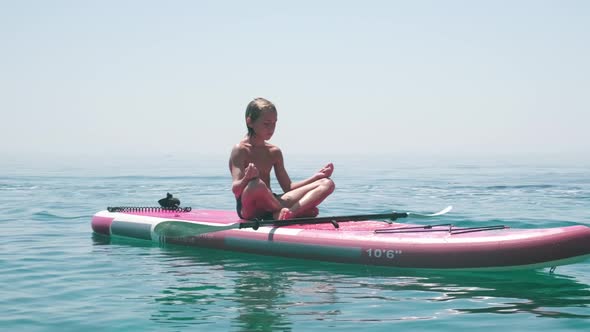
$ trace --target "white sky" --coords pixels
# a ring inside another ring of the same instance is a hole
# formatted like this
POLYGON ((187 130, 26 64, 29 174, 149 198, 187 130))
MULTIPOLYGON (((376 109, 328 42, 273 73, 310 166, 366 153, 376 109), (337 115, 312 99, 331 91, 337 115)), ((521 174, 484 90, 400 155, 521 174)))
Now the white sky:
POLYGON ((89 1, 0 1, 0 155, 8 159, 51 155, 81 157, 112 155, 144 156, 181 155, 229 155, 230 147, 245 134, 244 111, 252 97, 266 97, 277 105, 280 120, 272 142, 282 147, 285 154, 315 154, 328 158, 332 155, 380 154, 393 157, 413 154, 431 156, 447 154, 471 158, 517 155, 590 160, 590 1, 291 1, 89 1))

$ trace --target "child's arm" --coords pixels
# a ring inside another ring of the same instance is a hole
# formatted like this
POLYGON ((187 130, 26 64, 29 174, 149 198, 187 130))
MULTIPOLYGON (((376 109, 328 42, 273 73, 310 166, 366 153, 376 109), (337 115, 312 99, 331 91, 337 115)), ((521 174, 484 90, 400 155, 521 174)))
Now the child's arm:
POLYGON ((321 179, 330 177, 332 173, 334 168, 331 163, 327 165, 315 174, 309 178, 295 183, 292 182, 285 168, 282 153, 279 149, 277 153, 277 158, 274 167, 275 171, 275 175, 282 189, 285 193, 321 179))
POLYGON ((236 197, 240 197, 245 187, 247 186, 248 182, 255 178, 259 176, 258 170, 255 165, 251 163, 245 168, 243 167, 245 155, 237 148, 233 148, 230 159, 230 165, 233 182, 232 183, 232 191, 236 197))

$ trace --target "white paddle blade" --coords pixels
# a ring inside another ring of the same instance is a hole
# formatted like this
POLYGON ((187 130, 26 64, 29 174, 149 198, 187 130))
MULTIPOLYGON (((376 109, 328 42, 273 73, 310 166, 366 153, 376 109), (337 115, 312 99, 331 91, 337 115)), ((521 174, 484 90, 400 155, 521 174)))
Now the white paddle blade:
POLYGON ((408 217, 423 218, 427 218, 440 216, 445 214, 452 210, 452 206, 449 206, 444 209, 438 212, 431 214, 421 214, 410 212, 408 212, 408 217))

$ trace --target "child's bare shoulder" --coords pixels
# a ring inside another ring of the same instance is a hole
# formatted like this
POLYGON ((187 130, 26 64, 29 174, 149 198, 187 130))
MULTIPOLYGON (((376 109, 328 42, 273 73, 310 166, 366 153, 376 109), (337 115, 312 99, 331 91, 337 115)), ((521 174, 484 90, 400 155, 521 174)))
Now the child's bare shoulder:
POLYGON ((251 147, 249 143, 244 141, 241 141, 237 143, 232 147, 231 157, 234 158, 240 156, 244 156, 247 154, 251 147))
POLYGON ((278 161, 282 159, 282 153, 281 149, 277 146, 272 144, 267 144, 267 146, 268 150, 274 161, 278 161))
POLYGON ((281 153, 281 151, 279 147, 275 145, 271 144, 267 142, 266 145, 267 149, 272 153, 281 153))

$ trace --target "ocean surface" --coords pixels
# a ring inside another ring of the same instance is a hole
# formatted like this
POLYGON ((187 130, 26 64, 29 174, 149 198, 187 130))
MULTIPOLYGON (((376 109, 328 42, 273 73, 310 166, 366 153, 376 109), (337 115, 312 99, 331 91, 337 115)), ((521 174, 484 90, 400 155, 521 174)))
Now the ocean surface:
MULTIPOLYGON (((315 331, 386 331, 423 330, 452 331, 472 329, 492 331, 544 330, 549 331, 588 330, 590 326, 590 261, 558 267, 554 274, 544 270, 520 272, 427 272, 308 261, 166 245, 137 240, 107 239, 93 234, 90 225, 92 214, 109 206, 154 206, 169 191, 193 209, 235 209, 226 159, 205 157, 186 160, 165 157, 156 159, 85 160, 43 162, 4 160, 0 162, 0 324, 2 331, 315 331)), ((435 212, 449 205, 454 205, 453 211, 439 221, 464 226, 502 224, 515 228, 553 227, 580 224, 590 225, 590 168, 588 164, 542 162, 423 160, 365 157, 341 157, 333 160, 336 168, 333 177, 338 189, 321 205, 321 215, 376 213, 391 211, 435 212)), ((321 157, 293 158, 287 161, 288 170, 294 181, 309 176, 326 162, 321 157)))

